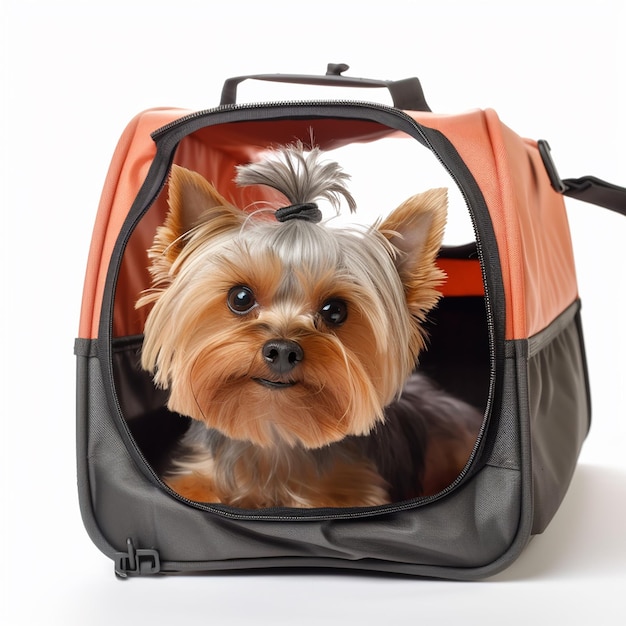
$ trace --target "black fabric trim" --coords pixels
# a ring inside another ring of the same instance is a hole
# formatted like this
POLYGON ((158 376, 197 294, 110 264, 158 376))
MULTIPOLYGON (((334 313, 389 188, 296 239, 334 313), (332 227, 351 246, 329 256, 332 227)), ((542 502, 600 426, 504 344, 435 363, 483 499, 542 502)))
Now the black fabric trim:
POLYGON ((74 355, 78 356, 87 357, 93 357, 98 356, 97 340, 92 339, 80 338, 76 338, 74 344, 74 355))

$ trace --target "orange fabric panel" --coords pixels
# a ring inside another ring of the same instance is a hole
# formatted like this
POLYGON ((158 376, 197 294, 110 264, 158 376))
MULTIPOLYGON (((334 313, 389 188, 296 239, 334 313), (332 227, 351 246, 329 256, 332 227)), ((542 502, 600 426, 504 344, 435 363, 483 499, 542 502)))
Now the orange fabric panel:
POLYGON ((439 289, 444 297, 451 296, 484 296, 484 287, 481 267, 479 260, 452 259, 448 258, 440 258, 437 262, 438 266, 445 272, 447 277, 446 281, 439 289))
POLYGON ((97 338, 102 299, 110 258, 118 233, 130 207, 144 179, 155 153, 155 144, 149 135, 155 130, 189 112, 177 109, 155 109, 140 114, 133 118, 124 131, 118 143, 112 159, 102 192, 91 242, 84 285, 78 336, 82 338, 97 338))
POLYGON ((504 125, 493 110, 477 111, 451 116, 410 112, 411 116, 424 125, 441 131, 453 144, 477 181, 487 204, 497 240, 506 300, 506 339, 527 338, 543 329, 577 298, 578 292, 572 246, 563 197, 552 189, 534 141, 523 139, 504 125))
POLYGON ((217 188, 221 194, 236 206, 243 208, 271 193, 261 187, 245 188, 239 187, 234 183, 235 166, 255 160, 256 155, 272 146, 291 143, 299 139, 306 145, 313 141, 321 150, 329 151, 349 143, 370 142, 392 134, 392 129, 372 121, 337 119, 328 118, 323 120, 293 119, 228 123, 203 128, 185 138, 180 144, 175 159, 176 163, 199 172, 217 188))
POLYGON ((518 280, 521 285, 517 294, 515 314, 519 319, 518 327, 525 329, 523 336, 531 336, 543 329, 570 305, 578 296, 574 254, 563 196, 554 191, 548 182, 546 170, 536 147, 536 142, 524 141, 507 128, 503 127, 503 137, 510 168, 518 174, 517 184, 512 193, 511 203, 517 216, 520 238, 514 257, 516 272, 522 275, 518 280))
MULTIPOLYGON (((552 190, 534 143, 520 138, 501 123, 494 112, 478 110, 456 115, 409 112, 422 125, 441 131, 453 144, 474 176, 486 200, 497 239, 506 299, 506 337, 510 339, 525 338, 543 329, 577 297, 577 290, 572 250, 562 196, 552 190)), ((248 161, 265 146, 301 139, 307 141, 313 128, 316 143, 327 150, 347 143, 373 141, 396 132, 374 122, 343 119, 297 119, 234 123, 201 129, 181 142, 175 157, 176 163, 200 171, 237 205, 245 206, 251 201, 250 190, 236 188, 232 182, 235 164, 248 161)), ((156 154, 150 132, 190 112, 182 109, 155 109, 139 115, 128 125, 116 149, 104 187, 93 235, 86 276, 79 337, 97 337, 103 291, 112 250, 122 224, 156 154)), ((141 333, 146 312, 134 312, 134 301, 148 284, 146 251, 165 213, 165 194, 161 194, 133 234, 124 255, 116 297, 115 335, 141 333)), ((444 289, 446 295, 467 295, 468 290, 483 293, 480 272, 446 260, 449 279, 444 289)))

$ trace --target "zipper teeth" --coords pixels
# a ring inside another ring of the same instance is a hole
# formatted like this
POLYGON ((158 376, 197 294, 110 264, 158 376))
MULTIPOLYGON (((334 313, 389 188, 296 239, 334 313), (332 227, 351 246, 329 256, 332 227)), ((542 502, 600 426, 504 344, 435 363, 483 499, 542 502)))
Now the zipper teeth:
POLYGON ((268 108, 318 106, 355 106, 361 108, 366 108, 384 111, 400 115, 408 120, 415 121, 401 111, 391 106, 368 101, 350 100, 292 100, 288 101, 273 101, 222 105, 209 109, 195 111, 175 120, 174 120, 154 131, 150 136, 156 140, 162 135, 179 126, 182 126, 191 121, 212 115, 218 113, 241 111, 268 108))
MULTIPOLYGON (((462 195, 469 212, 475 236, 478 256, 482 269, 482 278, 485 297, 490 357, 491 361, 488 398, 484 413, 484 417, 490 415, 495 382, 495 326, 489 294, 488 282, 484 271, 485 259, 476 218, 469 199, 457 176, 443 160, 416 121, 404 112, 391 106, 367 101, 347 100, 303 100, 301 101, 278 101, 224 105, 209 109, 193 112, 167 124, 152 133, 152 138, 156 141, 163 135, 194 120, 220 113, 260 109, 265 108, 330 106, 351 106, 382 111, 402 119, 418 131, 426 146, 453 180, 462 195)), ((443 490, 434 495, 421 497, 399 503, 374 507, 370 509, 348 510, 339 513, 335 511, 326 513, 318 508, 319 514, 303 513, 296 515, 272 514, 268 512, 240 513, 187 499, 166 486, 147 461, 134 440, 126 422, 122 419, 128 438, 132 443, 134 450, 149 470, 151 475, 170 494, 180 501, 197 509, 215 513, 226 518, 248 521, 307 521, 363 518, 392 513, 420 507, 440 499, 450 493, 464 480, 474 462, 486 430, 488 420, 484 419, 472 451, 466 465, 454 481, 443 490)), ((122 413, 117 396, 115 396, 116 407, 121 417, 122 413)))

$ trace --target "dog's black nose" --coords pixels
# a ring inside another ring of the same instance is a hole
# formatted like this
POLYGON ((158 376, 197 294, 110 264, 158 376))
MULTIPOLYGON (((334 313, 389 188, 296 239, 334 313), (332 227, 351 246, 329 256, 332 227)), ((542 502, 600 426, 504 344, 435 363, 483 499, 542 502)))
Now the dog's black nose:
POLYGON ((262 349, 262 356, 272 372, 281 375, 285 374, 293 370, 304 357, 304 353, 301 347, 297 342, 289 340, 278 339, 276 340, 271 340, 265 343, 262 349))

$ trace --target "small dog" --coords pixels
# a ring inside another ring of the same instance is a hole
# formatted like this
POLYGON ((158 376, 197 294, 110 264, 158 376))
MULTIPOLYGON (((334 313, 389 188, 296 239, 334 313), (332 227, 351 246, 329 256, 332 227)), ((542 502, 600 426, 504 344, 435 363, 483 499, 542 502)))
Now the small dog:
POLYGON ((349 507, 372 506, 439 492, 454 481, 470 457, 483 417, 477 410, 438 389, 422 375, 412 373, 426 340, 422 324, 440 296, 436 288, 445 278, 435 263, 446 222, 447 196, 445 189, 434 189, 408 199, 383 221, 368 228, 341 229, 324 226, 316 201, 326 199, 338 211, 343 197, 353 212, 356 204, 345 184, 348 177, 334 162, 322 161, 319 148, 307 150, 299 143, 269 151, 260 162, 238 167, 236 181, 240 186, 263 185, 283 193, 289 206, 250 214, 230 205, 202 175, 173 165, 169 183, 169 212, 150 249, 152 288, 144 293, 136 306, 152 305, 145 326, 141 365, 153 374, 156 385, 169 390, 168 409, 193 418, 162 480, 187 499, 252 509, 267 507, 349 507))

